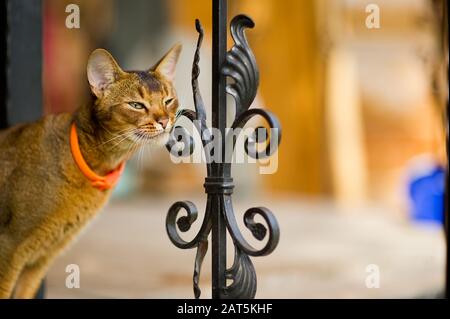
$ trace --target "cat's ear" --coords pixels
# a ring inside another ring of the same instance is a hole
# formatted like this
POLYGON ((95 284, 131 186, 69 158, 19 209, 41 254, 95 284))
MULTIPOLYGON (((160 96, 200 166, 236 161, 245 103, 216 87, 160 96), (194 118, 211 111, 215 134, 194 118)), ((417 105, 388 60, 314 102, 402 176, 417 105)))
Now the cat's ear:
POLYGON ((182 49, 182 45, 178 43, 169 50, 161 59, 151 70, 156 72, 162 75, 170 81, 173 81, 175 77, 175 73, 176 65, 180 55, 182 49))
POLYGON ((103 95, 104 91, 113 83, 124 73, 112 56, 109 52, 103 49, 97 49, 92 52, 88 60, 87 69, 87 74, 92 93, 100 99, 103 95))

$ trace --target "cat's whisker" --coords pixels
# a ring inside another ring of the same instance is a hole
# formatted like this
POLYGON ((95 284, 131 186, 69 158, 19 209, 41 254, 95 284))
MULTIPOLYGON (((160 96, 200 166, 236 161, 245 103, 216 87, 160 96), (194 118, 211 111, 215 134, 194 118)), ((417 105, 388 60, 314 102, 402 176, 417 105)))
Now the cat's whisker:
POLYGON ((113 150, 121 144, 126 140, 133 136, 134 132, 132 132, 130 133, 125 134, 121 137, 123 137, 120 141, 116 142, 110 149, 111 150, 113 150))
POLYGON ((129 159, 132 155, 132 153, 134 153, 137 149, 140 146, 136 143, 133 143, 128 146, 127 151, 125 157, 129 159))
POLYGON ((135 128, 127 128, 123 130, 113 133, 105 128, 110 135, 117 135, 113 137, 113 138, 106 141, 98 145, 101 145, 107 143, 113 139, 118 137, 126 133, 137 129, 135 128))
POLYGON ((124 137, 119 141, 117 142, 109 148, 110 151, 114 150, 116 148, 126 140, 129 138, 126 136, 124 137))
POLYGON ((138 129, 134 128, 128 129, 130 128, 123 130, 117 133, 118 135, 98 145, 99 146, 101 146, 108 143, 112 142, 112 141, 117 139, 123 136, 128 133, 133 132, 138 129))
MULTIPOLYGON (((109 143, 115 142, 120 139, 119 143, 132 136, 131 132, 127 132, 122 134, 121 134, 104 143, 98 145, 97 147, 99 147, 105 145, 109 143)), ((118 144, 116 143, 115 143, 111 149, 118 144)))
POLYGON ((134 153, 138 146, 135 142, 129 144, 126 151, 124 155, 125 160, 129 160, 131 157, 133 153, 134 153))
POLYGON ((146 158, 150 158, 151 154, 151 153, 149 149, 148 145, 145 145, 145 156, 146 158))
MULTIPOLYGON (((143 155, 142 156, 143 152, 143 147, 140 147, 138 153, 139 151, 138 156, 138 168, 139 170, 143 170, 143 157, 142 159, 143 155)), ((143 137, 141 137, 140 140, 140 142, 145 138, 143 137)))
POLYGON ((145 158, 146 158, 145 154, 145 150, 148 145, 146 142, 141 149, 141 166, 143 170, 145 167, 145 158))

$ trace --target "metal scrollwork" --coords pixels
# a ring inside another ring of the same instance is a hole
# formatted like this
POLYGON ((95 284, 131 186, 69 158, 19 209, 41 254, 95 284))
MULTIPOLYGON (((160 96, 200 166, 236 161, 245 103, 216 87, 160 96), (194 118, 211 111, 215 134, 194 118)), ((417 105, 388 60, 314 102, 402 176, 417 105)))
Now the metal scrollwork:
POLYGON ((242 112, 248 109, 256 96, 257 90, 259 83, 259 73, 254 55, 250 48, 244 32, 245 28, 254 28, 254 22, 248 17, 244 15, 237 15, 231 22, 231 34, 235 43, 226 56, 226 61, 222 68, 222 74, 233 79, 235 81, 227 85, 226 90, 236 101, 236 118, 238 119, 242 112))
MULTIPOLYGON (((189 201, 182 201, 174 203, 170 208, 166 220, 166 228, 169 238, 175 246, 184 249, 197 248, 194 269, 193 282, 195 298, 200 298, 199 280, 202 262, 208 249, 208 237, 212 229, 212 214, 220 213, 235 247, 234 264, 222 274, 231 283, 220 288, 220 298, 253 298, 256 293, 257 280, 254 267, 249 256, 264 256, 270 254, 277 246, 280 234, 278 224, 275 217, 267 208, 261 207, 250 208, 244 214, 244 223, 246 227, 256 239, 260 241, 267 240, 263 247, 259 249, 255 248, 245 239, 238 226, 233 209, 231 198, 233 187, 233 181, 230 176, 231 164, 226 157, 225 162, 219 164, 221 176, 213 175, 211 162, 207 161, 207 177, 204 185, 208 198, 205 213, 200 230, 192 240, 186 241, 180 237, 179 232, 187 232, 198 217, 196 205, 189 201), (260 216, 264 221, 265 225, 255 221, 255 216, 260 216)), ((245 15, 238 15, 231 22, 231 33, 234 43, 231 49, 226 53, 225 60, 221 68, 221 74, 230 80, 226 87, 226 92, 234 98, 236 110, 236 115, 231 125, 232 129, 243 128, 252 117, 259 116, 267 122, 267 127, 258 127, 251 136, 245 140, 245 150, 248 155, 254 158, 263 158, 272 155, 276 150, 280 142, 281 135, 280 125, 276 117, 270 111, 250 107, 256 96, 259 80, 259 73, 254 55, 249 46, 245 33, 245 29, 254 27, 253 21, 245 15), (264 150, 258 150, 258 144, 265 143, 264 150)), ((192 86, 194 98, 195 110, 181 110, 178 116, 183 116, 192 121, 202 140, 204 155, 208 159, 209 153, 206 146, 211 140, 206 123, 206 114, 203 101, 198 86, 200 49, 203 38, 203 31, 200 22, 196 19, 196 29, 199 34, 192 70, 192 86)), ((181 156, 182 151, 172 152, 173 146, 180 141, 173 134, 166 147, 175 155, 181 156)), ((184 146, 184 152, 190 147, 190 155, 192 151, 193 138, 188 138, 184 146)), ((234 150, 235 142, 229 132, 226 137, 228 143, 232 141, 234 150)), ((179 134, 188 134, 185 130, 181 130, 179 134)))
POLYGON ((226 278, 232 280, 232 283, 226 287, 223 295, 223 299, 230 299, 243 298, 247 299, 254 298, 256 292, 257 284, 256 273, 253 265, 250 259, 246 254, 242 253, 240 249, 236 247, 235 250, 234 262, 230 269, 227 269, 226 274, 226 278))
POLYGON ((270 135, 266 128, 260 127, 258 131, 255 130, 252 138, 247 138, 245 144, 245 151, 251 157, 258 159, 266 158, 274 154, 281 140, 281 126, 276 116, 269 111, 257 108, 249 109, 255 98, 259 83, 259 73, 255 58, 246 38, 245 33, 245 28, 253 28, 255 24, 247 15, 237 15, 231 22, 231 34, 235 44, 228 52, 226 56, 226 61, 222 69, 222 74, 232 79, 234 81, 228 84, 226 88, 228 94, 234 98, 236 109, 236 116, 231 126, 232 130, 228 133, 227 138, 229 144, 233 136, 233 132, 238 128, 243 128, 251 118, 258 116, 262 117, 267 123, 270 130, 270 135), (265 140, 266 144, 264 149, 260 151, 257 150, 257 144, 264 142, 256 137, 260 131, 264 131, 265 140))

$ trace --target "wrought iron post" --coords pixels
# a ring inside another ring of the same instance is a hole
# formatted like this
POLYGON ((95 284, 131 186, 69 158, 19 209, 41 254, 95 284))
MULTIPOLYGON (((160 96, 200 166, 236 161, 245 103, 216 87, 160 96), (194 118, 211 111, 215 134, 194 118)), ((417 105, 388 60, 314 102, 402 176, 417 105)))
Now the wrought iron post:
MULTIPOLYGON (((184 109, 180 111, 179 116, 184 116, 191 120, 200 134, 207 167, 207 174, 204 185, 207 196, 207 206, 201 228, 192 241, 184 241, 177 231, 187 232, 197 218, 197 208, 191 201, 178 201, 170 207, 166 221, 166 227, 168 235, 173 244, 182 249, 197 248, 193 278, 194 294, 196 298, 200 297, 199 279, 202 262, 208 248, 208 237, 211 232, 212 244, 212 297, 217 299, 236 298, 254 298, 256 293, 256 273, 249 256, 262 256, 270 254, 277 246, 279 239, 279 228, 276 219, 268 209, 263 207, 249 208, 244 215, 244 224, 258 240, 268 239, 263 248, 255 249, 246 241, 237 225, 232 205, 231 197, 234 187, 231 175, 231 156, 225 150, 230 146, 234 149, 236 142, 233 130, 243 128, 251 117, 260 116, 268 123, 270 130, 259 127, 245 140, 245 150, 248 155, 257 159, 269 157, 275 152, 280 142, 281 134, 279 122, 273 114, 266 110, 250 107, 256 95, 259 82, 259 75, 254 55, 249 46, 244 32, 246 28, 253 28, 255 23, 246 15, 239 15, 233 18, 230 25, 231 33, 234 43, 231 49, 227 52, 227 0, 213 0, 212 117, 212 127, 219 130, 222 137, 218 145, 206 123, 206 113, 198 86, 200 49, 203 38, 203 32, 200 22, 196 19, 196 28, 199 36, 192 69, 192 83, 195 111, 184 109), (228 130, 226 102, 227 93, 234 98, 236 112, 235 117, 228 130), (226 270, 227 230, 231 236, 235 251, 233 265, 226 270), (221 150, 219 160, 211 154, 215 151, 211 148, 213 144, 221 150), (256 214, 264 219, 266 226, 255 221, 256 214), (178 217, 179 211, 186 210, 186 215, 178 217), (259 149, 262 143, 266 143, 263 149, 259 149), (227 279, 232 281, 228 286, 227 279)), ((167 147, 174 156, 182 156, 193 151, 193 140, 184 129, 176 126, 167 147), (176 150, 175 145, 182 140, 187 141, 182 150, 176 150)))

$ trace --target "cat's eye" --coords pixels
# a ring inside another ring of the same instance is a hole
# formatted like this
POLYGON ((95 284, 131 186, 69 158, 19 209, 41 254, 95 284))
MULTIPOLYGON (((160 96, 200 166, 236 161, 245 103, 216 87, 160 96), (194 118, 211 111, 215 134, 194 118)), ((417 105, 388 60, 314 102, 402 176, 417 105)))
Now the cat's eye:
POLYGON ((142 103, 136 102, 129 102, 131 103, 127 103, 133 108, 139 110, 145 109, 145 107, 142 103))
POLYGON ((167 98, 169 99, 165 100, 165 106, 169 106, 174 100, 174 98, 167 98))

